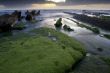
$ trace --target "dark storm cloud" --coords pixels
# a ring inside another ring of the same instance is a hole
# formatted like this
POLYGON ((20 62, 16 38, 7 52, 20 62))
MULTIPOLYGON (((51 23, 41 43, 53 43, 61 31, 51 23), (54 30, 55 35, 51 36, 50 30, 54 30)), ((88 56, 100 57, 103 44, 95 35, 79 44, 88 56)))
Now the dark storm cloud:
POLYGON ((86 4, 89 3, 87 4, 98 3, 110 3, 110 0, 67 0, 67 3, 71 3, 76 4, 74 3, 79 4, 86 4))
POLYGON ((0 5, 4 5, 6 7, 13 7, 13 6, 17 7, 24 6, 28 6, 29 4, 36 3, 41 4, 42 3, 46 3, 48 1, 44 0, 0 0, 0 5))
MULTIPOLYGON (((9 4, 14 3, 35 3, 33 2, 38 3, 46 2, 46 0, 0 0, 0 4, 3 3, 11 3, 9 4)), ((101 3, 106 3, 110 2, 110 0, 66 0, 67 4, 68 2, 75 3, 97 3, 95 2, 100 3, 103 2, 101 3)))
POLYGON ((14 4, 24 4, 35 3, 33 2, 38 3, 42 3, 46 1, 44 0, 0 0, 0 4, 11 4, 9 5, 14 4))
MULTIPOLYGON (((44 0, 0 0, 0 5, 11 6, 15 6, 19 5, 17 6, 21 5, 19 6, 26 5, 34 3, 39 3, 37 4, 42 3, 46 3, 48 1, 44 0)), ((77 4, 89 4, 102 3, 110 3, 110 0, 66 0, 66 2, 65 3, 61 3, 58 5, 64 5, 68 4, 66 5, 71 4, 69 5, 74 4, 72 5, 77 4)))
POLYGON ((19 3, 22 2, 28 2, 26 3, 31 2, 45 2, 45 0, 0 0, 0 3, 4 3, 9 2, 7 3, 19 2, 19 3))

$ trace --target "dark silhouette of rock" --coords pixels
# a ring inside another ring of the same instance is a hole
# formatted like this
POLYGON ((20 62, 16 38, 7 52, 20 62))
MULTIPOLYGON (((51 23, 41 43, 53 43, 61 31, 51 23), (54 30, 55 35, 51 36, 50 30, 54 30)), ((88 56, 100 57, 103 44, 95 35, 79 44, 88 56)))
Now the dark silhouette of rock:
POLYGON ((7 14, 1 15, 0 18, 0 30, 3 32, 7 31, 11 31, 11 27, 13 27, 13 24, 14 26, 17 19, 17 15, 12 13, 11 15, 7 14))
POLYGON ((21 11, 19 11, 18 14, 18 21, 21 21, 22 20, 21 11))
POLYGON ((0 25, 1 32, 11 31, 11 25, 5 22, 4 22, 1 24, 0 25))
POLYGON ((15 10, 12 14, 12 15, 17 16, 19 22, 20 21, 22 20, 21 11, 19 11, 15 10))
POLYGON ((63 28, 64 30, 69 31, 75 31, 69 27, 70 26, 64 25, 63 28))
POLYGON ((62 27, 62 18, 59 18, 55 24, 54 23, 55 27, 60 28, 62 27))
POLYGON ((29 13, 33 15, 31 16, 35 16, 36 14, 36 10, 33 10, 29 13))
POLYGON ((36 10, 32 10, 32 11, 27 10, 25 13, 26 15, 25 19, 28 21, 30 21, 35 20, 35 16, 38 15, 40 15, 40 9, 37 13, 36 10))
POLYGON ((91 25, 100 27, 101 28, 106 30, 110 30, 110 20, 106 20, 96 17, 91 17, 86 15, 80 14, 74 14, 76 13, 72 14, 75 15, 72 17, 83 22, 88 23, 91 25))
POLYGON ((36 10, 28 11, 28 9, 25 13, 26 15, 25 19, 28 21, 30 21, 35 20, 36 12, 36 10))
POLYGON ((33 19, 32 15, 31 14, 27 14, 26 18, 24 18, 28 21, 32 21, 33 19))

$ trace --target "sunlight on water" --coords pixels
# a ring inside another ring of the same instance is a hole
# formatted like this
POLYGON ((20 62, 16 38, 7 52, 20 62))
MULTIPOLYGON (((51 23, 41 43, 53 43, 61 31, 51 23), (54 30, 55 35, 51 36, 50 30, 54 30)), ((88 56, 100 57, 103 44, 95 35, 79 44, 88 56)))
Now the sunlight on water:
POLYGON ((56 2, 57 3, 62 2, 66 2, 66 0, 46 0, 49 1, 56 2))

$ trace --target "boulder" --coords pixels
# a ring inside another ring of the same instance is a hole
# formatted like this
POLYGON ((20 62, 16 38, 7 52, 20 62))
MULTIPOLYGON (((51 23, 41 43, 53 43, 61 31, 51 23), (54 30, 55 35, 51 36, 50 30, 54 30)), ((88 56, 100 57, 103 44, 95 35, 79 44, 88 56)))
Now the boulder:
POLYGON ((69 31, 75 31, 69 27, 70 26, 64 25, 63 28, 64 30, 69 31))
POLYGON ((15 10, 12 14, 12 15, 17 17, 18 21, 21 21, 22 20, 21 11, 19 11, 15 10))
POLYGON ((32 21, 33 19, 32 15, 31 14, 27 14, 26 18, 24 18, 28 21, 32 21))
POLYGON ((0 29, 2 32, 6 31, 10 31, 11 30, 11 26, 12 28, 14 24, 15 25, 17 18, 17 16, 12 14, 11 15, 7 14, 3 14, 5 15, 1 15, 0 18, 0 29))
POLYGON ((55 24, 54 23, 55 27, 60 28, 62 27, 62 18, 59 18, 55 24))
POLYGON ((33 15, 31 16, 35 16, 36 14, 36 10, 33 10, 29 13, 33 15))

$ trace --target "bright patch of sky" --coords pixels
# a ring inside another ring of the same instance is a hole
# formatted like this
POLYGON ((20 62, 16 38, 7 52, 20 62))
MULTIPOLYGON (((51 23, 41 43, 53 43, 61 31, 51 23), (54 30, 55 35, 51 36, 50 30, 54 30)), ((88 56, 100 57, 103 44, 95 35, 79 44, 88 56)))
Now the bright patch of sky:
POLYGON ((66 2, 66 0, 48 0, 46 1, 50 1, 58 3, 62 2, 66 2))

